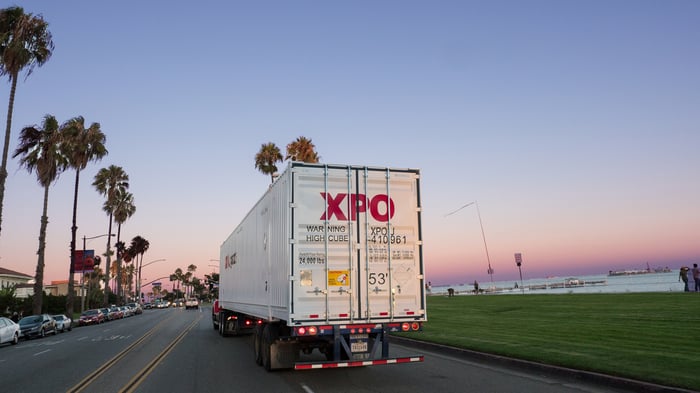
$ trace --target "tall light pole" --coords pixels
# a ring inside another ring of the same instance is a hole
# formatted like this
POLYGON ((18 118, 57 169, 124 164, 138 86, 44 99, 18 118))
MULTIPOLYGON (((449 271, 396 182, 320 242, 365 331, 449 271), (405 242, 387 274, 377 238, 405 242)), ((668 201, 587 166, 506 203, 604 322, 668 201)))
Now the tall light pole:
MULTIPOLYGON (((85 268, 85 264, 86 244, 87 240, 90 240, 108 236, 116 236, 116 234, 104 234, 100 235, 90 237, 83 235, 83 249, 82 258, 83 268, 81 272, 82 273, 81 280, 81 314, 85 308, 85 302, 86 298, 89 294, 89 285, 87 289, 88 292, 86 293, 84 276, 85 268)), ((110 274, 107 271, 106 274, 110 274)))
POLYGON ((490 260, 487 244, 485 237, 485 234, 481 217, 478 202, 476 201, 472 201, 453 211, 445 215, 445 217, 452 215, 467 207, 472 205, 476 205, 482 236, 483 241, 488 265, 488 269, 487 271, 490 276, 492 290, 495 286, 493 276, 494 271, 491 265, 490 260))
POLYGON ((164 261, 167 259, 158 259, 148 262, 149 263, 139 265, 137 274, 137 278, 136 301, 140 303, 141 301, 141 296, 140 292, 141 286, 141 271, 143 267, 150 265, 157 262, 164 261))

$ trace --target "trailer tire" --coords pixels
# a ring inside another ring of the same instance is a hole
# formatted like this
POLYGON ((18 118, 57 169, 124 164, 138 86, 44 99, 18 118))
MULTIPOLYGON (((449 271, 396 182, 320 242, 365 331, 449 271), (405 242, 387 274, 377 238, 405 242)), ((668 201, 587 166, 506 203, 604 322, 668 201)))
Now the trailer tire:
POLYGON ((257 365, 262 365, 262 339, 263 325, 259 324, 255 326, 254 335, 254 360, 257 365))
POLYGON ((241 334, 240 323, 240 316, 234 320, 233 323, 232 335, 234 336, 238 336, 241 334))
POLYGON ((225 327, 226 313, 222 311, 219 314, 219 321, 218 325, 219 333, 222 337, 226 337, 227 335, 225 331, 225 327))

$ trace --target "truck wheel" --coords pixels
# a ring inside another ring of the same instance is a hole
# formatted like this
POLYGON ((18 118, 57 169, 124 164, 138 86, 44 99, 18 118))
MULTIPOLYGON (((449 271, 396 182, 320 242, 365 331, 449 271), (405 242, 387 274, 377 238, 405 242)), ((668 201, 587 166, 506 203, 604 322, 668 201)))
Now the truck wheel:
POLYGON ((220 312, 219 315, 219 324, 218 322, 219 328, 219 334, 224 337, 228 336, 227 335, 225 331, 225 327, 226 315, 224 312, 220 312))
POLYGON ((238 318, 235 319, 231 321, 232 325, 232 329, 228 329, 233 333, 230 334, 234 336, 238 336, 241 334, 240 323, 238 318))
POLYGON ((254 360, 257 365, 262 365, 262 349, 261 351, 262 343, 262 337, 263 329, 262 325, 258 324, 254 330, 254 360))

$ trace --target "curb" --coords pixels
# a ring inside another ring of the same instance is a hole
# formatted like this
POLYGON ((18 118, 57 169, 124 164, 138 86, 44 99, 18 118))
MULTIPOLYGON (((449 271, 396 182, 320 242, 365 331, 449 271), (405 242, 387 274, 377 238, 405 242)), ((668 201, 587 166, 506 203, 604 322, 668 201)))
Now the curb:
POLYGON ((681 388, 667 386, 594 372, 569 368, 491 354, 472 350, 464 349, 391 335, 390 341, 416 348, 437 351, 470 360, 478 360, 500 365, 522 369, 522 370, 544 372, 602 384, 607 386, 637 391, 667 393, 699 393, 698 391, 681 388))

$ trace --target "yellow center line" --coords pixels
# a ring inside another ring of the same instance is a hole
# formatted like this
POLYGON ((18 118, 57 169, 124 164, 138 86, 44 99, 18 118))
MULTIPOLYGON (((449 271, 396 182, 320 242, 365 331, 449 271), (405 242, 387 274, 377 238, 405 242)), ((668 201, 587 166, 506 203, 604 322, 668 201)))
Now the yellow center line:
POLYGON ((135 390, 161 362, 179 343, 191 329, 197 325, 202 318, 202 314, 200 313, 199 317, 190 324, 181 334, 145 367, 130 380, 118 393, 133 393, 135 390))
POLYGON ((74 386, 66 391, 68 393, 78 393, 82 391, 106 371, 115 364, 134 348, 153 334, 160 326, 174 317, 172 314, 169 318, 163 320, 147 332, 141 337, 118 354, 98 368, 74 386))

